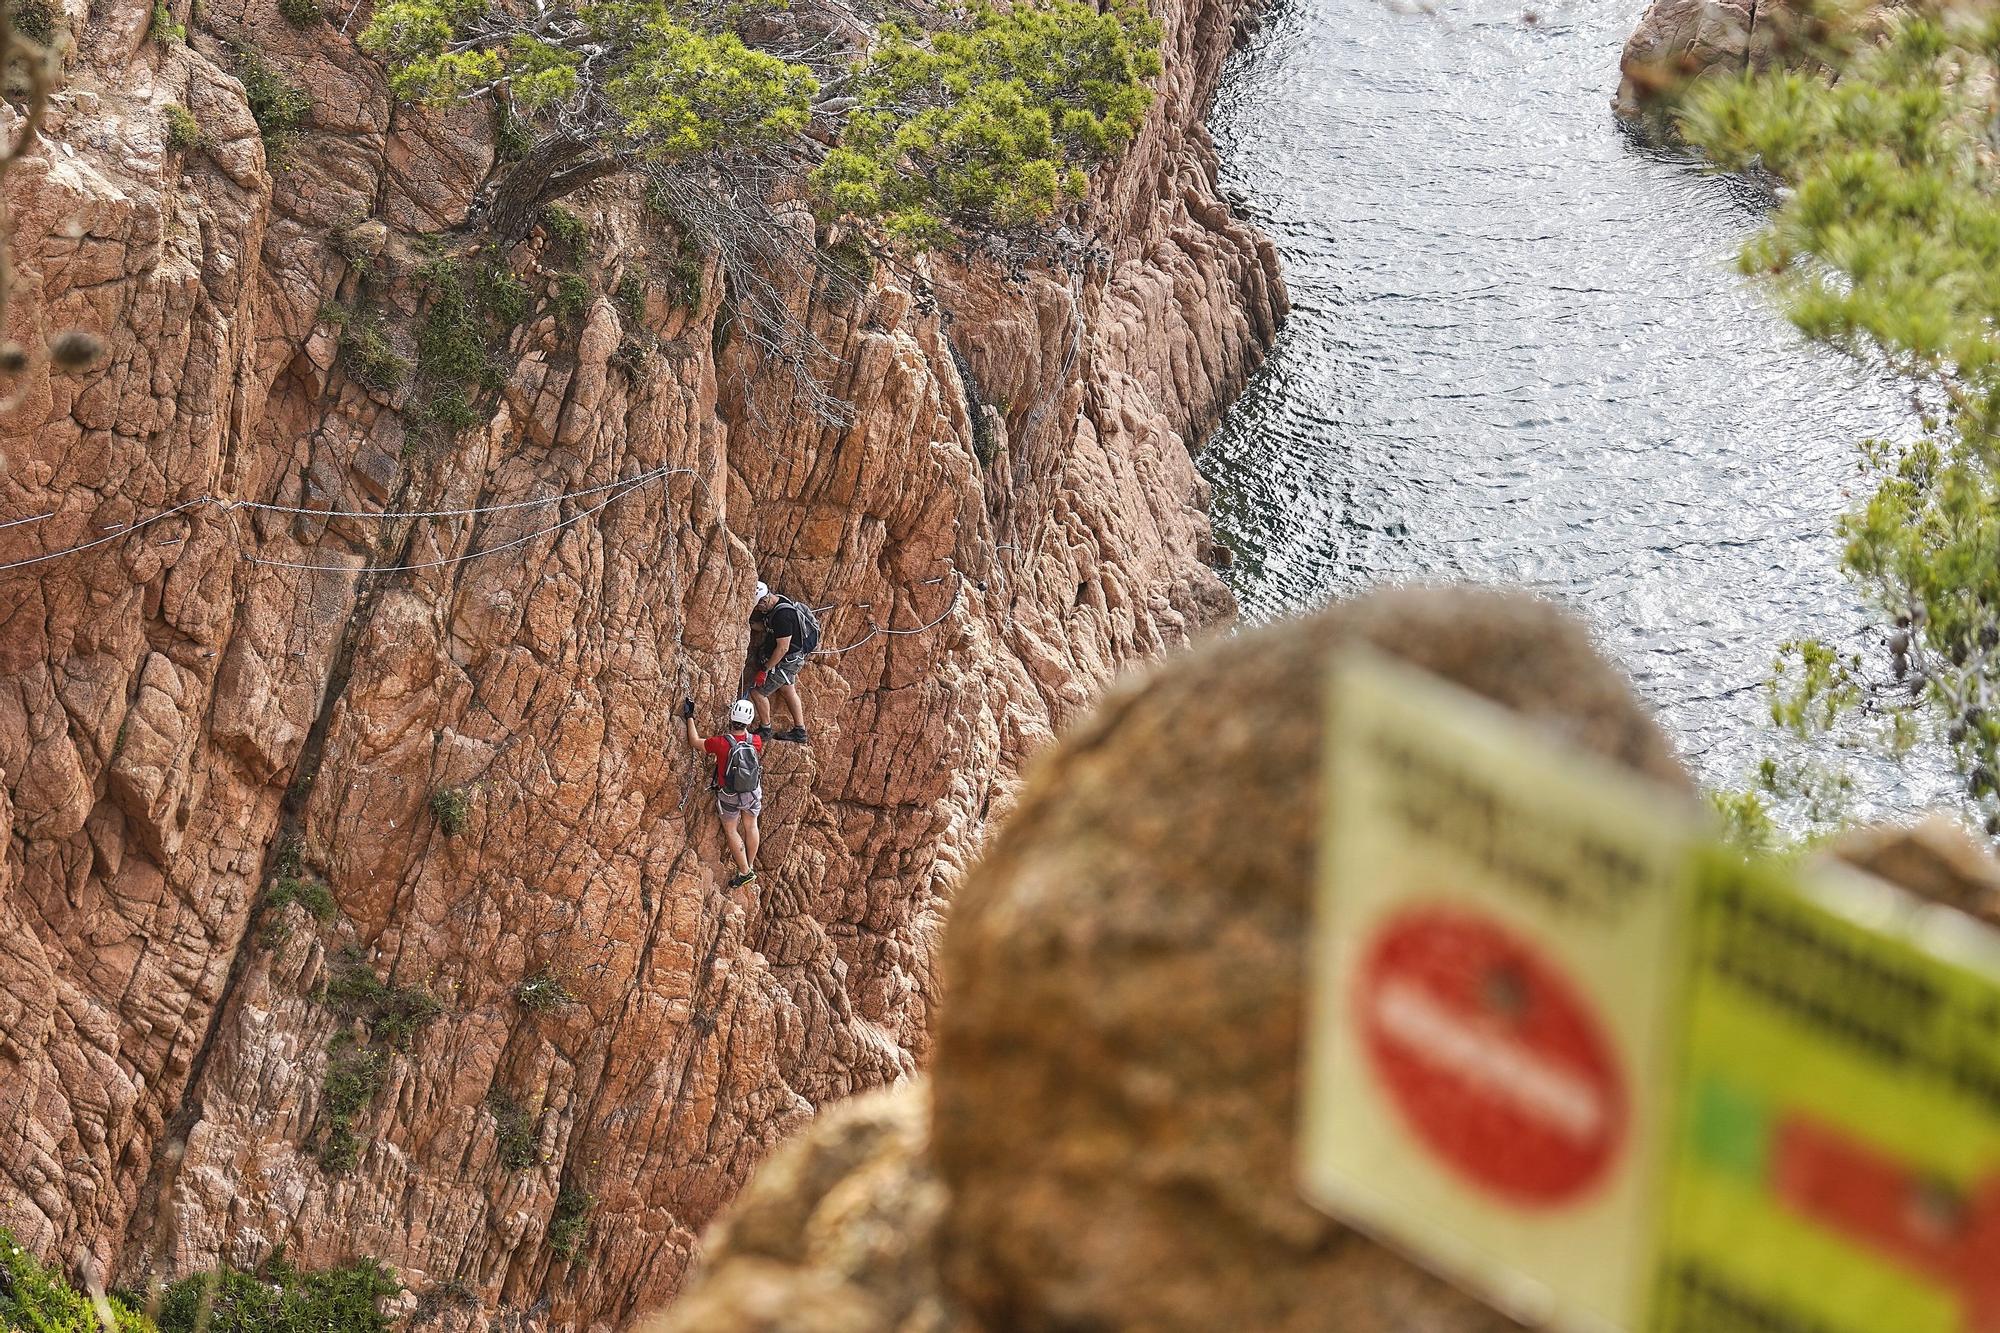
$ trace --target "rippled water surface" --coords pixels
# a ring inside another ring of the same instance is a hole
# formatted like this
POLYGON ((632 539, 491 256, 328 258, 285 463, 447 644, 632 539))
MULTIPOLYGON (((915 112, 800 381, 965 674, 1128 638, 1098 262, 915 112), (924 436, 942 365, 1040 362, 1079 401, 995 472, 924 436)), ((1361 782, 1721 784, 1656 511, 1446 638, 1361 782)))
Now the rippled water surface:
MULTIPOLYGON (((1381 581, 1446 578, 1523 583, 1575 606, 1658 706, 1703 778, 1735 782, 1759 747, 1760 684, 1777 643, 1804 632, 1863 643, 1859 601, 1839 576, 1833 523, 1856 479, 1857 440, 1907 429, 1908 410, 1888 383, 1802 341, 1732 266, 1763 205, 1731 182, 1628 142, 1607 110, 1621 43, 1640 13, 1638 4, 1570 2, 1523 17, 1523 0, 1445 0, 1436 13, 1403 12, 1372 0, 1281 0, 1250 49, 1238 56, 1213 117, 1227 180, 1282 249, 1296 310, 1267 369, 1203 454, 1221 532, 1238 553, 1237 587, 1252 618, 1276 617, 1381 581)), ((1890 804, 1916 797, 1899 775, 1880 772, 1869 785, 1890 804)))

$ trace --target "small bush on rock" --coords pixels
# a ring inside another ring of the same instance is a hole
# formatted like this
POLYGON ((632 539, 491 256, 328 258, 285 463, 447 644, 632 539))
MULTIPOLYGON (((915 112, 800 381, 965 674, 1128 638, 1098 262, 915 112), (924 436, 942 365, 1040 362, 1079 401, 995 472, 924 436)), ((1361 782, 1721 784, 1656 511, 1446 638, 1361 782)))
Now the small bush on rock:
POLYGON ((472 797, 467 797, 465 787, 442 787, 430 795, 430 814, 438 823, 438 832, 447 837, 459 837, 472 817, 472 797))
POLYGON ((581 316, 589 303, 591 293, 588 285, 580 275, 572 273, 558 275, 553 301, 554 306, 560 315, 567 319, 574 319, 581 316))
POLYGON ((165 141, 168 147, 177 152, 185 153, 200 146, 204 142, 205 136, 199 122, 187 108, 177 103, 168 103, 163 109, 165 128, 165 141))
POLYGON ((523 1007, 536 1012, 548 1012, 573 1003, 575 998, 559 978, 546 969, 520 983, 516 989, 516 998, 523 1007))
MULTIPOLYGON (((37 1263, 8 1229, 0 1226, 0 1329, 22 1330, 26 1333, 105 1333, 90 1297, 72 1286, 60 1273, 37 1263)), ((150 1326, 129 1305, 115 1296, 106 1298, 113 1325, 111 1333, 146 1333, 150 1326)))
POLYGON ((288 157, 292 141, 311 111, 311 99, 306 91, 290 84, 267 63, 257 48, 240 43, 234 47, 237 74, 244 87, 249 109, 265 142, 267 156, 273 165, 282 165, 288 157))
POLYGON ((173 12, 165 0, 156 0, 150 32, 153 40, 162 45, 183 45, 187 39, 187 31, 184 25, 174 18, 173 12))
POLYGON ((388 1333, 390 1325, 379 1310, 382 1300, 403 1290, 391 1273, 371 1258, 307 1274, 293 1269, 278 1252, 255 1273, 225 1268, 184 1278, 167 1287, 159 1313, 159 1333, 325 1333, 388 1333))
POLYGON ((303 29, 308 28, 322 21, 323 13, 317 0, 279 0, 278 8, 285 21, 295 28, 303 29))
POLYGON ((378 319, 373 316, 335 306, 322 310, 321 315, 342 327, 339 345, 340 363, 354 381, 369 390, 385 393, 394 390, 404 382, 411 367, 410 361, 395 351, 378 319))
POLYGON ((49 0, 7 0, 6 6, 11 25, 16 32, 43 46, 53 45, 56 35, 58 10, 49 0))
POLYGON ((594 1196, 566 1185, 560 1192, 547 1234, 551 1252, 568 1262, 575 1261, 590 1233, 589 1215, 595 1203, 594 1196))

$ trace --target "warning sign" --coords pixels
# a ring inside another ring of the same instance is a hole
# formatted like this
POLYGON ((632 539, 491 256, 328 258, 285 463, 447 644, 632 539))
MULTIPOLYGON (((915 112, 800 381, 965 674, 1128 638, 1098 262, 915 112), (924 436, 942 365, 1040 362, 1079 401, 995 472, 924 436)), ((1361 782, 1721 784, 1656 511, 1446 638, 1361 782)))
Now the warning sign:
POLYGON ((1576 1329, 1639 1329, 1652 1282, 1677 962, 1697 828, 1687 801, 1557 745, 1511 715, 1410 669, 1358 654, 1335 671, 1330 717, 1321 901, 1316 918, 1301 1152, 1304 1188, 1329 1211, 1388 1240, 1523 1321, 1576 1329))
POLYGON ((1703 865, 1659 1281, 1656 1330, 1680 1333, 2000 1333, 2000 959, 1992 931, 1858 875, 1826 870, 1801 887, 1784 868, 1750 866, 1718 854, 1703 865))

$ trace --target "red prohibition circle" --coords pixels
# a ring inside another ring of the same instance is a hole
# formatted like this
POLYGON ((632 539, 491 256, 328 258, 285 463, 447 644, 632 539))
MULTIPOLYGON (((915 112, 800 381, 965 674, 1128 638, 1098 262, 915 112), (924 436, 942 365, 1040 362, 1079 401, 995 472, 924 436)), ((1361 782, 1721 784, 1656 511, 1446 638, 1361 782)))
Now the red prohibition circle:
POLYGON ((1452 908, 1409 909, 1390 918, 1367 949, 1356 984, 1355 1018, 1375 1072, 1414 1134, 1455 1174, 1481 1191, 1517 1206, 1550 1207, 1575 1201, 1601 1180, 1624 1143, 1629 1121, 1628 1093, 1609 1044, 1587 1001, 1536 947, 1489 918, 1452 908))

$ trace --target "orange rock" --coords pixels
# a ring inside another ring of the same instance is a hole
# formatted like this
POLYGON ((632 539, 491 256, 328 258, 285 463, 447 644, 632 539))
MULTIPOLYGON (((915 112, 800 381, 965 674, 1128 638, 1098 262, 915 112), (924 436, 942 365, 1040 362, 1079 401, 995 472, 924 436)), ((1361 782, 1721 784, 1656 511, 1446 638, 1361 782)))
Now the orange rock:
POLYGON ((44 140, 7 177, 17 268, 13 329, 90 328, 108 351, 80 376, 35 375, 0 421, 0 520, 53 511, 54 518, 0 530, 0 564, 58 550, 199 497, 367 513, 515 504, 672 467, 629 495, 445 519, 322 518, 205 504, 74 557, 0 573, 0 795, 13 833, 0 867, 0 1219, 42 1256, 87 1257, 123 1281, 260 1256, 280 1242, 301 1265, 376 1255, 420 1291, 471 1290, 473 1323, 508 1309, 557 1326, 613 1325, 675 1291, 701 1228, 771 1147, 837 1098, 909 1075, 928 1054, 936 937, 947 903, 1026 759, 1126 666, 1187 642, 1233 606, 1200 557, 1210 537, 1189 449, 1262 356, 1285 304, 1272 250, 1214 202, 1214 151, 1196 124, 1228 48, 1234 0, 1168 5, 1168 75, 1139 144, 1095 183, 1088 224, 1111 258, 1074 281, 1060 269, 931 263, 935 302, 887 268, 850 312, 789 292, 834 355, 853 421, 826 427, 741 338, 717 338, 719 283, 700 312, 664 316, 644 360, 627 361, 630 315, 605 298, 614 259, 654 246, 633 182, 605 181, 567 203, 594 223, 593 300, 580 321, 540 310, 497 351, 505 384, 461 433, 411 429, 414 389, 359 385, 331 307, 378 318, 391 347, 408 357, 420 308, 417 236, 462 227, 494 156, 484 112, 391 111, 381 69, 333 22, 295 31, 261 5, 198 5, 190 47, 148 42, 144 0, 99 5, 44 140), (759 885, 730 895, 700 763, 682 751, 671 710, 688 693, 712 716, 736 693, 755 578, 830 604, 827 656, 804 674, 816 744, 773 754, 759 885), (348 948, 383 985, 434 998, 442 1012, 397 1042, 372 1022, 377 1086, 351 1118, 352 1170, 327 1173, 329 1048, 360 1021, 318 988, 355 975, 348 948), (233 39, 251 38, 315 103, 284 164, 268 162, 227 55, 233 39), (258 906, 280 871, 327 884, 335 919, 258 906), (176 101, 202 122, 206 146, 168 153, 161 107, 176 101), (464 827, 448 836, 432 809, 438 791, 463 794, 464 827), (562 999, 531 1007, 520 988, 546 977, 562 999), (571 1263, 550 1236, 584 1236, 571 1263))

